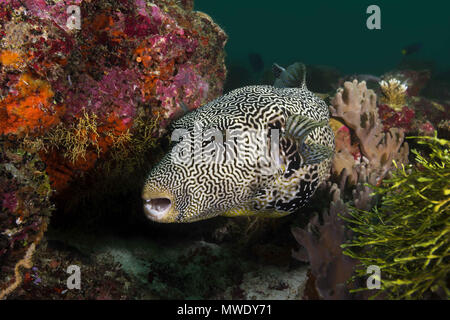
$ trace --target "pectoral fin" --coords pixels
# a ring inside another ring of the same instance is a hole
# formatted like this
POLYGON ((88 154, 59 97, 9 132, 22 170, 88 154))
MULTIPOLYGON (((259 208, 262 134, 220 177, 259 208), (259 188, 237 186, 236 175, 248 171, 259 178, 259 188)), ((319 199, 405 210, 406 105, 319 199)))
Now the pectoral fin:
POLYGON ((326 146, 319 144, 308 144, 304 143, 301 147, 301 151, 300 152, 303 159, 305 165, 310 165, 319 163, 323 161, 332 157, 334 153, 332 149, 326 146))
POLYGON ((328 125, 326 120, 321 121, 317 121, 302 115, 293 115, 288 118, 286 123, 285 134, 286 135, 298 140, 301 146, 304 142, 304 141, 308 135, 312 130, 316 128, 321 127, 328 125))

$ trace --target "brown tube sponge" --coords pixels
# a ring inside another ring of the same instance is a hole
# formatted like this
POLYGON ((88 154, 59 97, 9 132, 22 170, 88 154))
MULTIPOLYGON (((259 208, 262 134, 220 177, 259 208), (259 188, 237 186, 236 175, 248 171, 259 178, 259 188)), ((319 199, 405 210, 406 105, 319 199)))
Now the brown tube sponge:
POLYGON ((356 79, 352 82, 344 82, 344 88, 339 89, 330 106, 332 116, 344 122, 346 126, 352 129, 359 142, 362 155, 369 160, 370 168, 378 173, 378 181, 380 181, 388 172, 394 160, 400 163, 407 163, 409 150, 408 145, 404 140, 404 130, 399 128, 392 128, 386 133, 383 132, 383 126, 378 115, 377 102, 377 96, 373 90, 368 90, 365 82, 359 82, 356 79))

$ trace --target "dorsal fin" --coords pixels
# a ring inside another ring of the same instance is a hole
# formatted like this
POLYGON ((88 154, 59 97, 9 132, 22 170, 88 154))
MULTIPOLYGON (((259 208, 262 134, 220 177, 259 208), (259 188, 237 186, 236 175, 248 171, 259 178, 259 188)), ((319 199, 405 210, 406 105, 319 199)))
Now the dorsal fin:
POLYGON ((302 63, 296 62, 285 69, 281 67, 275 63, 272 68, 274 74, 277 79, 275 80, 274 87, 281 88, 306 88, 306 66, 302 63))
POLYGON ((275 62, 272 66, 272 71, 276 79, 278 79, 282 73, 282 72, 286 71, 286 69, 280 66, 276 63, 275 62))

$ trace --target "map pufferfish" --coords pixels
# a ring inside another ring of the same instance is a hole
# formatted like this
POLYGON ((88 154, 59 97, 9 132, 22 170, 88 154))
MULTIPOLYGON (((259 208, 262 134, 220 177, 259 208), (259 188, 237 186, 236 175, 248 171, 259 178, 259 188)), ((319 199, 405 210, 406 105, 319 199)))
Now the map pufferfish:
POLYGON ((179 141, 174 143, 173 147, 150 172, 143 189, 144 211, 148 218, 157 222, 193 222, 221 215, 230 217, 255 215, 269 217, 281 217, 293 212, 307 203, 321 182, 328 178, 335 147, 334 134, 329 125, 329 112, 326 103, 307 89, 305 82, 305 68, 303 64, 296 63, 285 69, 274 63, 273 69, 276 79, 274 85, 260 85, 248 86, 234 90, 185 115, 172 124, 173 132, 182 130, 179 141), (185 149, 192 159, 180 161, 183 155, 185 149), (212 131, 216 134, 204 134, 212 131), (207 159, 216 161, 203 161, 207 159))

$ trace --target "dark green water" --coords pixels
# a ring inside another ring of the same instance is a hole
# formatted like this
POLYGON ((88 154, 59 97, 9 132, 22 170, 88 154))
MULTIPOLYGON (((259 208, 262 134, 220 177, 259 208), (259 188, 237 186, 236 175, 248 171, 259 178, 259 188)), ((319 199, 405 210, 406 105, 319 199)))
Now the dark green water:
POLYGON ((401 53, 402 48, 413 43, 420 42, 423 46, 420 51, 407 57, 411 60, 427 61, 427 65, 434 64, 434 72, 442 72, 450 69, 450 1, 439 0, 419 1, 392 0, 388 1, 324 0, 305 1, 297 0, 280 0, 276 1, 260 0, 195 0, 196 10, 202 11, 208 14, 225 30, 229 37, 227 48, 227 64, 240 64, 249 68, 248 57, 249 52, 258 52, 268 67, 275 61, 286 66, 295 61, 301 61, 307 64, 326 65, 336 67, 343 73, 370 73, 379 75, 396 67, 402 62, 403 57, 401 53), (366 12, 368 5, 377 4, 381 10, 381 30, 367 30, 366 21, 369 16, 366 12))

